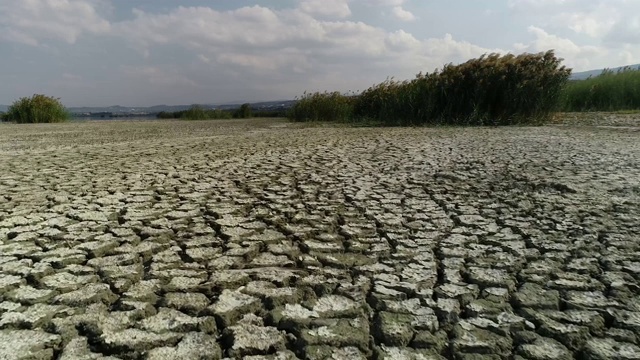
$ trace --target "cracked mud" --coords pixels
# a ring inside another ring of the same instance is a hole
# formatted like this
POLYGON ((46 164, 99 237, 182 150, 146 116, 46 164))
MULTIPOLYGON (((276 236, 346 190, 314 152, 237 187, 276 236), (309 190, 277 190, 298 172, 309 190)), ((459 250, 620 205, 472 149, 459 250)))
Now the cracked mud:
POLYGON ((619 128, 561 126, 498 129, 446 128, 395 129, 311 127, 271 120, 205 122, 95 122, 29 126, 1 125, 0 135, 0 359, 533 359, 640 359, 640 132, 619 128))

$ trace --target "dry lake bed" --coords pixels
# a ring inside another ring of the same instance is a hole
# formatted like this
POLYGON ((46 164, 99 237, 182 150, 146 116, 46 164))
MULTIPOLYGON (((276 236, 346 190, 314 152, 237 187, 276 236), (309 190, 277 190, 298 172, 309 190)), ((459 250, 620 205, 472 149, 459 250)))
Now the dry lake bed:
POLYGON ((640 359, 640 132, 638 127, 561 126, 493 128, 353 128, 291 124, 278 120, 183 122, 175 121, 93 122, 46 125, 0 125, 0 359, 497 359, 640 359))

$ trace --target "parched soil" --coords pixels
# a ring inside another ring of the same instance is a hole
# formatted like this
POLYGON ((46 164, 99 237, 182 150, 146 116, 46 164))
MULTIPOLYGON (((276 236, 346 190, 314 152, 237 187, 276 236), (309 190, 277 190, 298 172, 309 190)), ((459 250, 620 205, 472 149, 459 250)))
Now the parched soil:
POLYGON ((414 359, 640 359, 640 134, 635 127, 615 128, 565 126, 494 128, 352 128, 290 124, 279 120, 205 121, 92 122, 49 125, 0 125, 0 359, 414 359))

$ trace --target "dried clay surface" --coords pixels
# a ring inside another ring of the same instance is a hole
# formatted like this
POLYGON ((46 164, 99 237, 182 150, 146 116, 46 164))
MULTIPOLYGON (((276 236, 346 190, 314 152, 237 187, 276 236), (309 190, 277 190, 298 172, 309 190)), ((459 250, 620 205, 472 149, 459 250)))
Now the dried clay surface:
POLYGON ((640 132, 619 128, 563 126, 492 128, 359 128, 291 124, 278 120, 184 122, 172 121, 74 123, 51 125, 0 125, 0 359, 440 359, 623 360, 640 359, 640 132))

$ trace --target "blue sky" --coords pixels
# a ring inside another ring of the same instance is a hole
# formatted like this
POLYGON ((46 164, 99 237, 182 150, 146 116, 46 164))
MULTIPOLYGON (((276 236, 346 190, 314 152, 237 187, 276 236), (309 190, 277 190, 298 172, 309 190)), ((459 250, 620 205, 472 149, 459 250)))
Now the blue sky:
POLYGON ((0 0, 0 104, 8 104, 20 97, 40 93, 59 97, 66 106, 139 106, 290 99, 306 90, 362 90, 393 75, 396 79, 409 79, 419 72, 431 71, 449 62, 458 63, 489 52, 507 53, 536 52, 555 49, 568 66, 578 71, 640 63, 640 0, 288 0, 274 1, 222 0, 141 0, 0 0))

